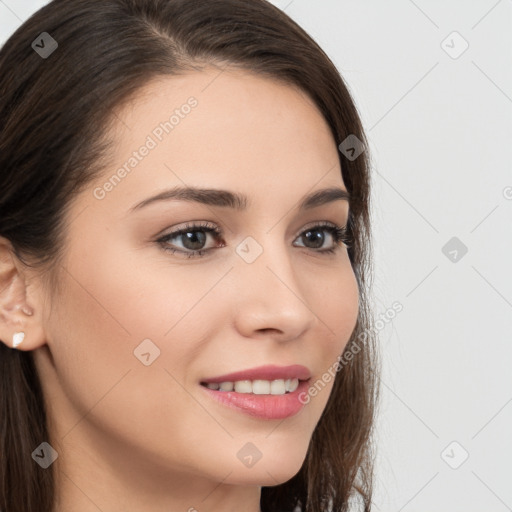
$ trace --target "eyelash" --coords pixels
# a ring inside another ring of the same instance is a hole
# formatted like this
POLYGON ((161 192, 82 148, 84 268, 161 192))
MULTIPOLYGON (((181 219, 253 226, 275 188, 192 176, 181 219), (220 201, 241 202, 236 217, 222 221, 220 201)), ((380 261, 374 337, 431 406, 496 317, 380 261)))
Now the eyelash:
MULTIPOLYGON (((190 224, 187 223, 185 227, 165 235, 157 240, 164 251, 172 253, 179 253, 184 255, 189 258, 194 257, 201 257, 205 254, 213 250, 215 248, 195 250, 189 250, 185 251, 167 246, 165 245, 168 241, 188 232, 203 232, 213 233, 218 238, 222 236, 222 232, 218 227, 210 225, 206 223, 190 224)), ((347 231, 347 226, 341 227, 332 223, 325 222, 309 227, 300 233, 299 237, 310 231, 324 230, 330 232, 333 238, 334 244, 332 248, 320 250, 310 249, 316 252, 326 255, 332 254, 341 249, 341 241, 348 249, 352 240, 347 231)))

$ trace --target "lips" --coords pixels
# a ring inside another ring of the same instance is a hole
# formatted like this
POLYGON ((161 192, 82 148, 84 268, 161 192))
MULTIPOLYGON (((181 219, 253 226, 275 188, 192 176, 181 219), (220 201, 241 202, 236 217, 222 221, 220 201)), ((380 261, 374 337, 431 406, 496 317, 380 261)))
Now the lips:
POLYGON ((307 380, 311 377, 311 373, 308 368, 302 365, 276 366, 278 365, 267 365, 231 373, 207 378, 201 380, 201 384, 231 382, 246 380, 265 380, 292 379, 307 380))
MULTIPOLYGON (((221 405, 221 407, 226 407, 244 414, 263 420, 282 420, 296 415, 305 407, 307 402, 300 399, 307 391, 309 385, 308 380, 299 381, 293 378, 294 383, 299 383, 295 389, 285 394, 257 394, 233 391, 222 391, 210 389, 206 386, 200 386, 201 392, 221 405)), ((209 383, 208 386, 214 386, 214 383, 209 383)))

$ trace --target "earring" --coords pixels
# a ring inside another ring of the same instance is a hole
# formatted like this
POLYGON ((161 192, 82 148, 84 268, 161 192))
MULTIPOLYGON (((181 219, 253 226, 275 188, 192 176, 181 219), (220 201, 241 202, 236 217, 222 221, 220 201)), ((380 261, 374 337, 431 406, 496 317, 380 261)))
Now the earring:
POLYGON ((17 346, 23 342, 25 335, 25 333, 23 332, 15 332, 13 336, 13 348, 17 348, 17 346))

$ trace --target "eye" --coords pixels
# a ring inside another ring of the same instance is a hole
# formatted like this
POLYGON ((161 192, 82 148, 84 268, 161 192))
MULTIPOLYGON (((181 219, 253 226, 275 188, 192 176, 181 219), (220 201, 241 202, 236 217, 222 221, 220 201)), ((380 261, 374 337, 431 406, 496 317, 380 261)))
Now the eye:
POLYGON ((185 255, 188 257, 201 256, 206 252, 208 252, 212 249, 202 249, 207 239, 207 234, 214 234, 216 238, 220 238, 222 234, 221 230, 217 226, 208 224, 209 223, 189 224, 187 223, 184 227, 166 235, 157 240, 162 246, 164 250, 173 253, 177 252, 185 255), (168 242, 177 239, 182 242, 184 250, 167 246, 168 242))
MULTIPOLYGON (((164 236, 157 240, 157 241, 166 252, 177 253, 183 254, 187 257, 200 257, 216 248, 203 248, 206 242, 209 234, 213 234, 216 239, 222 238, 222 232, 217 226, 207 223, 200 223, 198 224, 187 224, 183 227, 164 236), (181 248, 176 248, 176 243, 174 241, 171 247, 168 242, 177 240, 181 242, 181 248)), ((302 231, 297 239, 305 243, 298 246, 311 249, 315 252, 323 254, 331 254, 341 249, 342 244, 349 248, 350 238, 347 233, 347 226, 341 227, 335 224, 328 222, 324 222, 310 227, 302 231), (331 242, 327 248, 320 249, 324 246, 326 240, 331 242)), ((222 242, 217 248, 226 246, 222 242)))
POLYGON ((328 238, 331 238, 334 244, 331 244, 326 248, 316 251, 322 253, 333 253, 340 249, 342 244, 349 248, 350 241, 351 241, 348 235, 346 226, 342 227, 329 222, 323 222, 325 223, 315 225, 303 231, 299 238, 309 244, 312 244, 312 248, 316 249, 320 248, 324 245, 326 238, 323 232, 328 232, 328 238))

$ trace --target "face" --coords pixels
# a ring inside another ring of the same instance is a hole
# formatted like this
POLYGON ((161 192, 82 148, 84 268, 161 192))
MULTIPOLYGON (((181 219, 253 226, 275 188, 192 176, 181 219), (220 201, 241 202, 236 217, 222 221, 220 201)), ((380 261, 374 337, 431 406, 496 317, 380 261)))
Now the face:
MULTIPOLYGON (((299 385, 306 390, 336 362, 355 327, 358 310, 358 287, 345 244, 337 242, 334 228, 346 226, 350 204, 341 197, 300 209, 305 197, 329 187, 345 192, 336 143, 319 111, 307 96, 292 87, 247 72, 215 69, 155 80, 116 115, 114 165, 74 201, 68 214, 67 248, 59 282, 61 291, 48 302, 44 323, 47 344, 34 352, 59 446, 68 475, 89 465, 107 481, 112 473, 122 473, 134 486, 169 487, 169 482, 181 482, 181 490, 202 482, 232 484, 243 486, 277 485, 297 474, 304 460, 310 440, 332 390, 332 379, 303 406, 296 392, 272 396, 268 381, 310 377, 309 383, 299 385), (244 196, 239 204, 231 204, 226 193, 218 195, 206 193, 142 202, 176 187, 195 187, 244 196), (231 392, 206 388, 218 376, 225 382, 252 381, 254 393, 242 393, 244 382, 231 392), (225 375, 270 365, 278 368, 277 373, 250 374, 229 380, 225 375), (294 365, 305 367, 303 376, 294 365), (290 366, 290 374, 278 369, 290 366)), ((272 384, 273 393, 286 391, 280 382, 272 384)))

